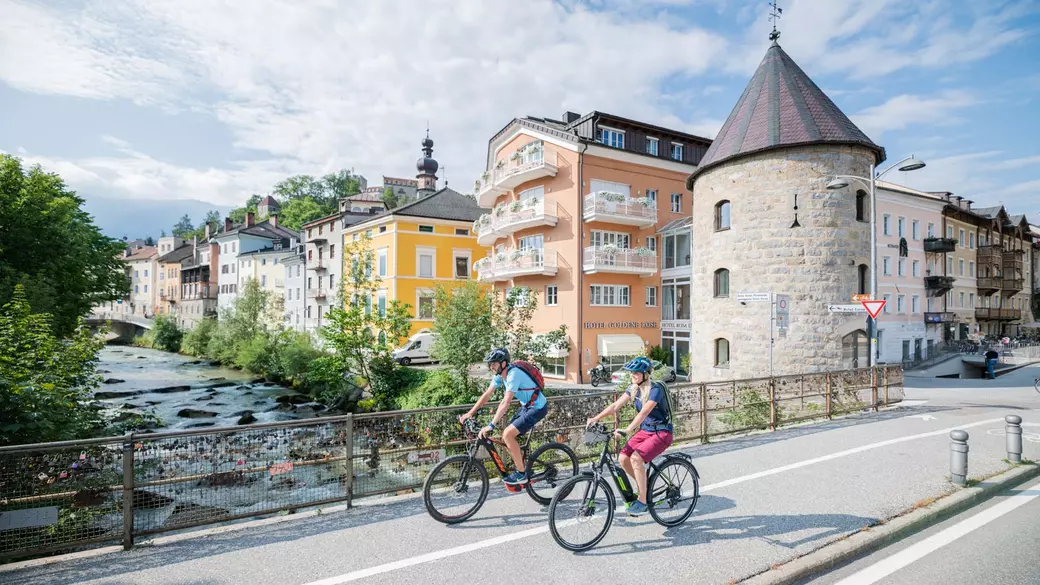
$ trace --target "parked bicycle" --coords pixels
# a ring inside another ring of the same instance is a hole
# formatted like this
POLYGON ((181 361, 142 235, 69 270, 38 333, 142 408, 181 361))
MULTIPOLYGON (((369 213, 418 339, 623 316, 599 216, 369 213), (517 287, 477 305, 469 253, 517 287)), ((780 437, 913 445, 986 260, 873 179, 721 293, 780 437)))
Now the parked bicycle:
MULTIPOLYGON (((609 449, 612 435, 602 423, 596 423, 587 430, 584 442, 589 445, 604 443, 598 459, 591 468, 560 486, 552 500, 549 511, 549 523, 552 536, 561 547, 576 552, 590 549, 600 542, 608 533, 615 512, 616 502, 614 491, 604 477, 609 474, 626 504, 637 501, 637 496, 616 459, 616 454, 609 449), (602 520, 602 527, 595 528, 596 520, 602 520), (573 537, 569 536, 572 531, 579 534, 573 537)), ((650 514, 657 523, 667 527, 677 526, 687 520, 694 510, 699 496, 699 475, 688 454, 670 453, 648 464, 648 507, 650 514)))
MULTIPOLYGON (((501 476, 505 478, 509 471, 498 454, 495 445, 503 445, 503 442, 489 437, 481 439, 478 435, 480 427, 473 419, 467 419, 463 425, 469 444, 466 454, 455 455, 447 458, 432 469, 424 481, 423 496, 427 511, 435 520, 448 524, 460 523, 470 518, 481 508, 487 497, 489 489, 488 470, 483 461, 488 455, 501 476)), ((528 458, 532 432, 527 433, 527 439, 521 446, 529 478, 526 489, 531 498, 542 505, 548 505, 559 486, 578 474, 578 458, 569 446, 554 441, 541 446, 528 458)), ((523 487, 506 485, 509 491, 518 493, 523 487)))

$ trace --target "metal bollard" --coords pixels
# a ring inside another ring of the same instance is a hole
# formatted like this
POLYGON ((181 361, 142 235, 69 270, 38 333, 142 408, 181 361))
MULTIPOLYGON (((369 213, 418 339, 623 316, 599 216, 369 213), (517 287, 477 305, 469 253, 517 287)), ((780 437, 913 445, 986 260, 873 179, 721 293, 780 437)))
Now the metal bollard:
POLYGON ((1022 418, 1016 415, 1009 415, 1004 418, 1007 424, 1005 428, 1006 438, 1006 448, 1008 461, 1012 463, 1021 463, 1022 459, 1022 428, 1021 426, 1022 418))
POLYGON ((969 436, 967 432, 960 430, 955 430, 950 433, 952 441, 950 448, 951 481, 957 485, 965 485, 968 471, 968 454, 969 448, 967 442, 969 436))

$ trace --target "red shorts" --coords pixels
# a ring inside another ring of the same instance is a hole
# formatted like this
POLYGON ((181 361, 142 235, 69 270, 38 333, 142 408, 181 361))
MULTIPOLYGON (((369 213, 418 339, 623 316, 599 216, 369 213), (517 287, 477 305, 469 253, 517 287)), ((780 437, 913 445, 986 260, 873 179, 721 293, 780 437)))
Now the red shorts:
POLYGON ((673 443, 673 437, 672 433, 664 431, 654 432, 639 430, 636 434, 632 436, 621 450, 621 455, 631 456, 633 452, 638 452, 644 462, 649 462, 663 453, 673 443))

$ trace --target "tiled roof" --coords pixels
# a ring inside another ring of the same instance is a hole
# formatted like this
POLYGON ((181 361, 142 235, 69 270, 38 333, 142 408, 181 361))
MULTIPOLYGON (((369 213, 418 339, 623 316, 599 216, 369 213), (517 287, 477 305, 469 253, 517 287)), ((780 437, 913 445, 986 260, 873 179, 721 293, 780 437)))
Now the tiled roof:
POLYGON ((300 235, 298 233, 281 226, 272 225, 268 219, 252 226, 239 225, 231 230, 212 236, 215 238, 222 238, 233 235, 240 234, 246 234, 264 238, 277 239, 299 239, 300 235))
POLYGON ((475 199, 446 187, 432 194, 388 212, 394 215, 398 215, 473 222, 487 211, 478 206, 475 199))
POLYGON ((192 256, 193 252, 193 246, 190 244, 185 244, 158 258, 158 263, 177 263, 182 262, 192 256))
POLYGON ((156 256, 158 250, 153 246, 144 246, 144 247, 136 249, 131 255, 124 258, 125 261, 130 261, 145 260, 156 256))
POLYGON ((874 151, 877 163, 885 159, 884 149, 873 142, 840 110, 775 41, 767 50, 765 56, 724 124, 687 183, 687 187, 691 189, 694 178, 700 173, 725 161, 757 152, 799 145, 828 144, 862 145, 874 151))
POLYGON ((347 198, 348 201, 375 202, 382 202, 381 197, 382 190, 381 189, 377 191, 367 191, 353 195, 347 198))
POLYGON ((996 206, 981 208, 976 208, 972 210, 977 214, 991 219, 996 219, 1003 208, 1003 206, 996 206))
POLYGON ((263 198, 258 205, 266 205, 270 206, 272 205, 276 207, 280 205, 272 196, 268 195, 263 198))

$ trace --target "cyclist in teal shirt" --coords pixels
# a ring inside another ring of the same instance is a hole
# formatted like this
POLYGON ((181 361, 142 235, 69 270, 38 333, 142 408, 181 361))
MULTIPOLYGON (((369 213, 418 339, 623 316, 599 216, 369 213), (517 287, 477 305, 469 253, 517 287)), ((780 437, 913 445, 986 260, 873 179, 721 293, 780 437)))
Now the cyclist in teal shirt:
POLYGON ((491 351, 484 360, 494 375, 488 388, 469 411, 460 417, 460 423, 470 418, 489 401, 494 392, 501 387, 505 389, 504 395, 494 415, 491 423, 479 432, 482 438, 488 435, 505 415, 514 396, 520 403, 521 407, 503 432, 502 438, 513 460, 516 471, 504 478, 505 483, 511 485, 526 485, 528 478, 518 438, 531 430, 548 412, 547 400, 533 379, 518 367, 511 365, 508 350, 500 348, 491 351))

